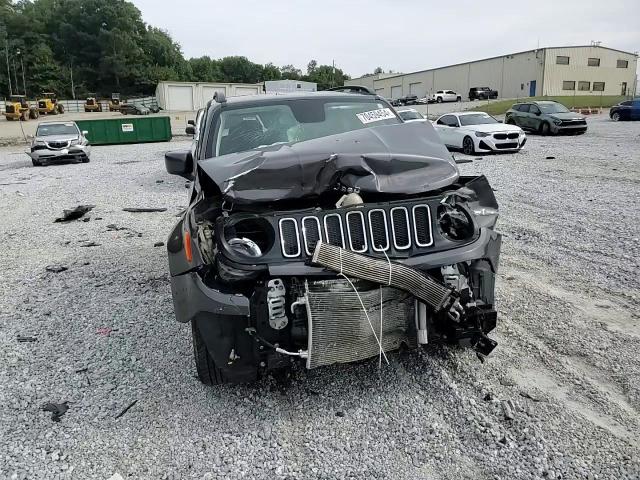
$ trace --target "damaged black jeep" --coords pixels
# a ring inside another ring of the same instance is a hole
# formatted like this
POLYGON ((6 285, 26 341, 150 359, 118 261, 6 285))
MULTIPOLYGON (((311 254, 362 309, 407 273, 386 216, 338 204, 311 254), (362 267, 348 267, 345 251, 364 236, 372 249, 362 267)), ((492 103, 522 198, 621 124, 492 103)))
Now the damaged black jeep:
POLYGON ((191 322, 195 359, 199 378, 206 384, 252 381, 266 371, 285 368, 297 359, 310 368, 377 357, 386 363, 388 351, 434 342, 468 346, 487 356, 497 344, 486 335, 495 327, 494 288, 502 237, 494 230, 499 208, 485 176, 461 177, 456 164, 429 123, 404 123, 386 101, 378 96, 330 92, 286 96, 214 97, 202 114, 196 141, 190 151, 168 153, 164 158, 168 172, 193 180, 189 206, 169 237, 167 245, 175 313, 179 322, 191 322))

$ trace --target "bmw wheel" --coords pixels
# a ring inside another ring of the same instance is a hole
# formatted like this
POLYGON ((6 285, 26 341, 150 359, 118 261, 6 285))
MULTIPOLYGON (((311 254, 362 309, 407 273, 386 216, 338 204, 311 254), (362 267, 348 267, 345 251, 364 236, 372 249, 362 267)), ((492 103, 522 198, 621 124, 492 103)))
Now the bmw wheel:
POLYGON ((463 152, 467 155, 474 155, 475 153, 475 149, 474 142, 472 138, 468 136, 465 136, 463 140, 463 152))
POLYGON ((621 117, 619 112, 615 112, 611 115, 611 119, 616 122, 619 121, 620 121, 621 117))

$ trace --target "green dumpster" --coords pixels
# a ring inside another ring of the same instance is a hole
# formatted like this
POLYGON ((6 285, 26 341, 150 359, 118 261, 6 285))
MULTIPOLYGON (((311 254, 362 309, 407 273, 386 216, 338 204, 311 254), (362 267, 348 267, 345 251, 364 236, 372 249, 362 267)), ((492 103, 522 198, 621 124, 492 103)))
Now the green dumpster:
POLYGON ((170 141, 172 137, 170 119, 168 116, 145 116, 143 117, 130 117, 89 120, 78 120, 76 122, 80 130, 89 132, 86 136, 92 145, 104 145, 153 142, 170 141))

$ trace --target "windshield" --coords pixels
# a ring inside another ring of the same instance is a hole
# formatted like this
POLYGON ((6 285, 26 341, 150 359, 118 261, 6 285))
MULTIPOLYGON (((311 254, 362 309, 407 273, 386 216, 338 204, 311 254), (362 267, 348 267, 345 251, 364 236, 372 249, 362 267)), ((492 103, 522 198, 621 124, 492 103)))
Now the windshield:
POLYGON ((563 105, 558 103, 539 103, 538 106, 543 113, 551 114, 554 113, 565 113, 570 111, 563 105))
POLYGON ((462 126, 476 125, 485 124, 491 124, 500 123, 495 118, 485 113, 480 113, 476 114, 460 115, 459 118, 462 126))
POLYGON ((218 121, 216 132, 215 156, 263 148, 278 144, 292 144, 318 138, 374 126, 397 124, 401 121, 386 104, 372 100, 343 100, 311 98, 285 101, 278 103, 241 108, 223 110, 218 121))
POLYGON ((66 135, 78 135, 78 130, 74 123, 65 123, 63 124, 43 124, 39 125, 35 136, 43 137, 41 136, 66 135))
POLYGON ((400 111, 398 113, 403 120, 409 120, 422 119, 424 118, 419 112, 415 111, 400 111))

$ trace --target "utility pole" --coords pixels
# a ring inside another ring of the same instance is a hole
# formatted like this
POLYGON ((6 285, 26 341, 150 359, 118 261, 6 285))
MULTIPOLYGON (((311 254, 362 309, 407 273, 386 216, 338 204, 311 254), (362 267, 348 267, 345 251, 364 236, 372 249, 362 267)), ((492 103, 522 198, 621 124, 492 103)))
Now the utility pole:
POLYGON ((13 95, 12 91, 12 87, 10 69, 9 59, 8 48, 8 41, 6 35, 5 38, 5 51, 6 59, 7 75, 9 86, 9 92, 11 97, 13 95))
POLYGON ((73 76, 73 59, 71 59, 70 66, 70 76, 72 93, 72 97, 74 100, 76 99, 75 94, 75 90, 73 76))
POLYGON ((6 28, 4 24, 0 24, 0 37, 4 40, 5 52, 7 72, 7 76, 10 96, 13 95, 11 79, 9 62, 8 45, 8 37, 6 28))
POLYGON ((23 91, 26 98, 27 95, 26 86, 25 76, 25 72, 22 52, 18 49, 16 53, 16 54, 20 56, 20 60, 22 72, 23 87, 23 91))
POLYGON ((19 85, 17 77, 17 71, 15 63, 15 57, 12 57, 12 62, 14 73, 14 77, 16 90, 16 94, 19 94, 19 85))
POLYGON ((333 60, 332 63, 332 76, 331 87, 333 88, 335 85, 335 60, 333 60))

